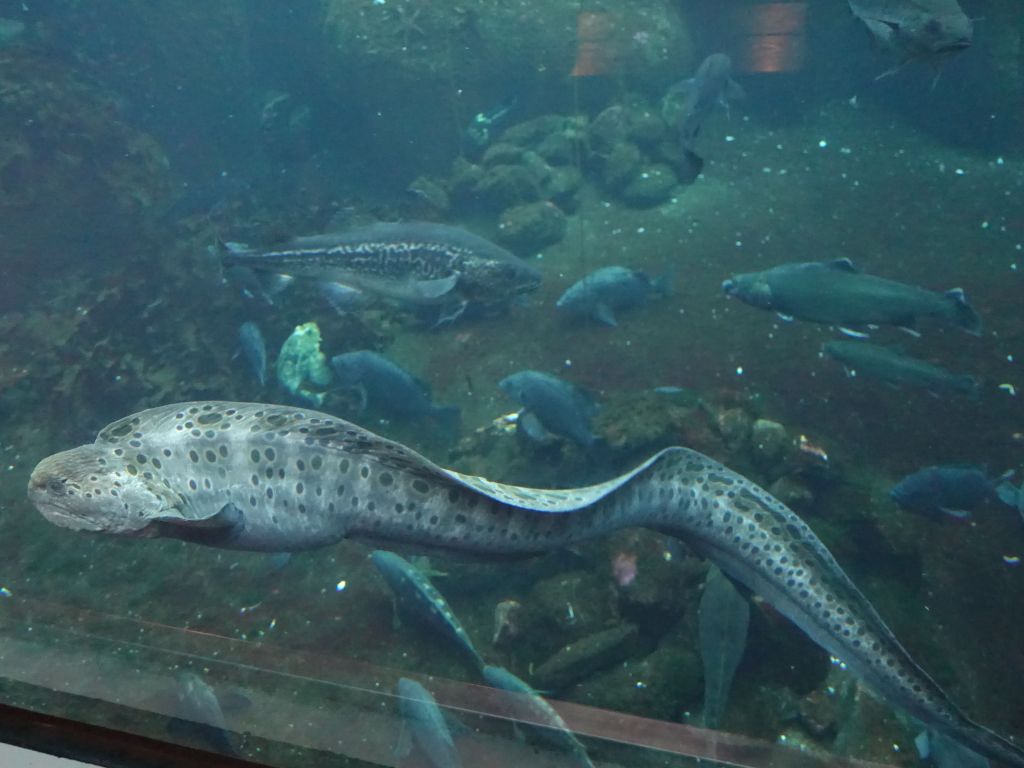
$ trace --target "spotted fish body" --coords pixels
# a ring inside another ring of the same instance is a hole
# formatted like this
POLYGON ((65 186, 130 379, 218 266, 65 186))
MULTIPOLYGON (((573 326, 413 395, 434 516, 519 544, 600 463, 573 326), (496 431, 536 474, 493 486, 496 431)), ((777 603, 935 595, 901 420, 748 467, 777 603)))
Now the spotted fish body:
POLYGON ((477 670, 482 670, 485 665, 468 635, 442 595, 434 586, 426 575, 399 555, 378 549, 371 554, 371 560, 394 593, 398 605, 456 643, 473 662, 477 670))
POLYGON ((51 522, 72 529, 140 536, 168 536, 225 548, 280 552, 324 546, 350 536, 419 548, 488 555, 539 554, 627 527, 647 527, 683 539, 689 546, 768 601, 894 705, 973 750, 1010 765, 1024 767, 1024 750, 965 717, 911 657, 809 527, 794 513, 761 488, 702 454, 685 448, 667 448, 621 476, 597 485, 565 490, 532 489, 498 483, 439 467, 406 448, 332 416, 285 406, 200 401, 160 407, 127 417, 101 430, 95 442, 44 459, 32 473, 28 491, 31 501, 51 522))
POLYGON ((309 277, 342 284, 384 297, 413 304, 436 304, 450 299, 487 305, 507 303, 510 296, 535 290, 540 282, 540 272, 499 246, 468 231, 448 225, 420 222, 380 223, 346 232, 297 238, 281 249, 265 251, 230 251, 223 256, 225 267, 245 267, 258 271, 309 277))

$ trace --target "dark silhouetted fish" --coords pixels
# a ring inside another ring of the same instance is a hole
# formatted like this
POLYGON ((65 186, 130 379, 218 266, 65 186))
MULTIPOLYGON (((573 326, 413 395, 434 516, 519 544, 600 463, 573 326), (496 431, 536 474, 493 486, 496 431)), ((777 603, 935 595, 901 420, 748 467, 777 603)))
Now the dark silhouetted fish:
POLYGON ((832 341, 823 345, 823 353, 843 364, 849 376, 864 375, 884 380, 892 384, 924 389, 937 395, 949 393, 962 394, 972 398, 978 396, 980 384, 975 377, 964 374, 954 374, 940 367, 889 348, 861 341, 832 341))
POLYGON ((683 155, 680 179, 683 183, 691 183, 702 170, 704 161, 696 152, 696 144, 701 128, 713 111, 720 106, 728 110, 729 101, 744 97, 742 88, 732 80, 732 60, 724 53, 716 53, 707 57, 700 65, 694 76, 673 86, 668 94, 682 94, 684 98, 679 124, 680 147, 683 155))
POLYGON ((572 314, 592 319, 610 326, 616 326, 615 310, 626 309, 641 306, 655 293, 668 294, 670 277, 652 279, 644 272, 620 266, 607 266, 599 269, 578 281, 568 288, 557 301, 556 307, 572 314))
POLYGON ((195 738, 214 750, 223 754, 234 755, 238 753, 229 735, 220 702, 213 688, 194 672, 183 671, 176 674, 179 716, 170 720, 168 724, 168 732, 173 736, 195 738))
POLYGON ((360 412, 367 410, 381 417, 402 422, 410 422, 425 419, 433 419, 445 432, 447 436, 454 437, 459 429, 460 409, 456 406, 443 406, 433 403, 429 386, 386 357, 373 351, 363 350, 337 355, 330 360, 336 376, 336 383, 341 387, 355 390, 360 395, 361 405, 360 412))
POLYGON ((891 490, 890 495, 897 504, 904 509, 927 515, 939 515, 943 514, 962 519, 970 516, 971 511, 984 503, 997 500, 1005 501, 1002 485, 1012 477, 1013 472, 1008 472, 994 481, 989 479, 982 469, 975 467, 951 466, 930 466, 913 473, 904 478, 891 490))
POLYGON ((472 661, 477 669, 483 670, 484 663, 464 629, 441 594, 433 585, 425 574, 396 553, 376 549, 371 555, 371 560, 391 589, 395 597, 397 608, 413 616, 454 642, 472 661))
POLYGON ((525 410, 518 423, 529 436, 535 439, 542 439, 545 431, 568 439, 586 449, 594 448, 597 440, 591 429, 591 420, 598 410, 598 406, 590 395, 578 386, 549 374, 531 370, 525 370, 510 375, 499 382, 499 386, 507 395, 521 404, 525 410))
POLYGON ((760 272, 738 274, 723 282, 722 287, 725 293, 758 308, 772 310, 783 316, 850 328, 874 325, 890 325, 911 328, 918 317, 934 317, 962 328, 972 334, 980 334, 982 320, 967 302, 962 289, 953 289, 944 293, 938 293, 915 286, 863 273, 857 270, 848 258, 827 262, 788 263, 760 272))
POLYGON ((891 74, 904 64, 911 61, 929 61, 935 63, 970 46, 973 38, 973 23, 960 7, 956 0, 849 0, 849 6, 853 14, 864 23, 871 35, 883 48, 892 52, 898 59, 898 65, 879 77, 891 74))
POLYGON ((507 305, 513 296, 536 290, 542 278, 537 270, 498 245, 460 228, 433 223, 410 222, 406 223, 380 223, 346 232, 296 238, 283 248, 261 251, 230 250, 222 256, 226 267, 243 266, 257 271, 309 277, 328 282, 338 282, 365 292, 412 305, 447 305, 454 314, 469 302, 489 306, 507 305))
POLYGON ((712 566, 708 572, 700 602, 698 627, 702 660, 704 671, 704 709, 703 718, 705 727, 717 729, 724 714, 736 669, 745 651, 750 611, 748 601, 716 566, 712 566))
POLYGON ((254 376, 262 388, 266 384, 267 370, 267 354, 265 341, 259 328, 254 322, 248 321, 239 326, 239 342, 241 351, 254 376))
POLYGON ((403 723, 403 733, 396 751, 401 757, 407 755, 414 745, 423 754, 431 768, 461 768, 461 762, 449 726, 441 709, 432 695, 419 683, 407 678, 400 678, 398 684, 399 707, 403 723))
POLYGON ((1024 768, 1024 749, 967 718, 908 653, 816 535, 796 514, 756 484, 693 449, 667 448, 621 476, 590 486, 552 490, 509 485, 439 467, 412 450, 338 418, 312 410, 267 404, 204 401, 161 406, 122 418, 101 430, 94 442, 44 458, 30 474, 28 499, 51 523, 70 529, 140 538, 167 537, 228 549, 277 552, 316 548, 352 538, 491 558, 546 553, 630 527, 645 527, 682 540, 732 578, 764 598, 895 707, 975 751, 1018 768, 1024 768))
POLYGON ((541 738, 570 754, 576 764, 585 768, 594 768, 583 746, 556 711, 531 686, 502 667, 486 666, 483 670, 483 676, 489 685, 519 695, 511 708, 511 716, 519 720, 541 738))

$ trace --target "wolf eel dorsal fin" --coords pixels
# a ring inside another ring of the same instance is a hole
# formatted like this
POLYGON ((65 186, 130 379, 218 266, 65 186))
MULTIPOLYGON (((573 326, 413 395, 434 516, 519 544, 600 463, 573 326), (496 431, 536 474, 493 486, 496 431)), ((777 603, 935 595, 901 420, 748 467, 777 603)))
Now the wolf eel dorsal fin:
POLYGON ((443 474, 466 488, 504 504, 534 511, 550 513, 567 513, 588 507, 620 488, 661 460, 666 454, 683 450, 678 448, 669 448, 661 451, 628 472, 610 480, 590 486, 567 489, 548 489, 528 488, 500 483, 476 476, 467 475, 448 469, 439 469, 443 474))

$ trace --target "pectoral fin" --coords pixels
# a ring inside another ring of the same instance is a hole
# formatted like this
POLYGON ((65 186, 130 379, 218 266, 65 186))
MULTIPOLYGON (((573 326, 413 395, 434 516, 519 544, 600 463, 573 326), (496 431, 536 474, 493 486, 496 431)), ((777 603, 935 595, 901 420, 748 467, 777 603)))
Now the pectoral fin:
POLYGON ((594 308, 593 317, 600 322, 613 327, 617 327, 617 322, 612 310, 607 304, 599 303, 594 308))
POLYGON ((225 504, 215 515, 201 519, 188 519, 174 516, 156 519, 159 528, 159 536, 173 538, 209 546, 224 546, 244 530, 244 513, 233 504, 225 504))

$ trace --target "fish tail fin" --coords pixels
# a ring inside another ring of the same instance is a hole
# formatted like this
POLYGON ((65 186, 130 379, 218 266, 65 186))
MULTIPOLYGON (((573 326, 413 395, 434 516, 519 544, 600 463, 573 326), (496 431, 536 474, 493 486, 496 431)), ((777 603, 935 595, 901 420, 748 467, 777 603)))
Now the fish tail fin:
POLYGON ((979 315, 968 302, 964 291, 960 288, 954 288, 944 294, 952 301, 952 321, 957 325, 973 335, 980 335, 982 330, 982 321, 979 315))

